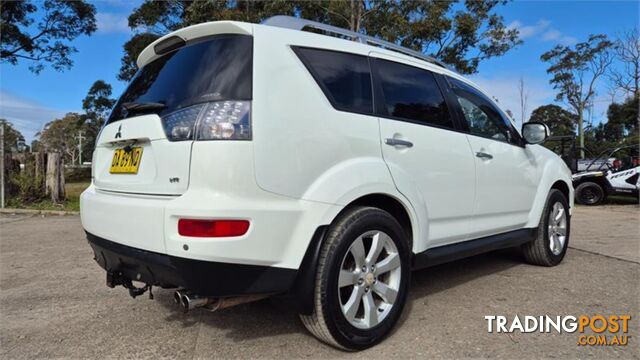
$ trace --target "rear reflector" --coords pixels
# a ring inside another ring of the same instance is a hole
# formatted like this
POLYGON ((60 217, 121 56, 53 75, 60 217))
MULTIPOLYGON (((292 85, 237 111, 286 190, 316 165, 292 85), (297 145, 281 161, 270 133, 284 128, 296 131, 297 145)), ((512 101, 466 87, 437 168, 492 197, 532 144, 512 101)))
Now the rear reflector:
POLYGON ((180 235, 192 237, 231 237, 244 235, 248 230, 250 223, 246 220, 208 220, 186 219, 180 219, 178 223, 178 231, 180 235))

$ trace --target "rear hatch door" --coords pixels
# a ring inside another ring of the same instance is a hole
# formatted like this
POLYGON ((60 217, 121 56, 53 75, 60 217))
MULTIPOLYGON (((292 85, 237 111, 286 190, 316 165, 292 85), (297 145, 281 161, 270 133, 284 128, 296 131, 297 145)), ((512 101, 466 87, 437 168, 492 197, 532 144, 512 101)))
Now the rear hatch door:
POLYGON ((156 58, 140 69, 117 103, 99 136, 93 159, 93 176, 96 189, 114 192, 161 195, 180 195, 187 190, 189 182, 191 153, 198 122, 208 105, 233 100, 250 100, 252 95, 252 63, 253 37, 242 34, 217 34, 184 42, 182 46, 156 58))

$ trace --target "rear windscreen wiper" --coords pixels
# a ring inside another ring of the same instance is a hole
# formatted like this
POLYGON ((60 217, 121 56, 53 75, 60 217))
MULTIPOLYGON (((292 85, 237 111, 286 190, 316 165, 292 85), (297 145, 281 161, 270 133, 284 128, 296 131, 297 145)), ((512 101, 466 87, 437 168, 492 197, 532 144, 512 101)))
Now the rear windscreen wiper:
POLYGON ((165 104, 158 102, 126 102, 121 105, 123 109, 129 112, 136 111, 160 110, 167 108, 165 104))

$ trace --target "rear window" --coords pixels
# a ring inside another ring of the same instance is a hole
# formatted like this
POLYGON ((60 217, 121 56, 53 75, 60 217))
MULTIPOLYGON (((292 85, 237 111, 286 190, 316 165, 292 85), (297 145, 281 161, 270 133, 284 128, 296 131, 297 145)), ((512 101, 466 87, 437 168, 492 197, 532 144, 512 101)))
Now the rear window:
POLYGON ((391 117, 409 120, 431 125, 448 128, 454 127, 444 98, 433 74, 426 70, 406 65, 380 59, 375 59, 376 74, 383 91, 386 115, 391 117))
POLYGON ((373 101, 370 68, 368 58, 364 56, 340 52, 308 48, 294 47, 294 51, 305 65, 330 101, 334 108, 345 111, 369 114, 373 114, 373 101))
POLYGON ((252 95, 252 36, 235 35, 218 35, 188 44, 151 62, 138 71, 114 108, 107 124, 127 117, 140 115, 140 111, 128 112, 121 107, 125 103, 164 103, 164 109, 151 111, 162 115, 201 102, 225 100, 250 100, 252 95))

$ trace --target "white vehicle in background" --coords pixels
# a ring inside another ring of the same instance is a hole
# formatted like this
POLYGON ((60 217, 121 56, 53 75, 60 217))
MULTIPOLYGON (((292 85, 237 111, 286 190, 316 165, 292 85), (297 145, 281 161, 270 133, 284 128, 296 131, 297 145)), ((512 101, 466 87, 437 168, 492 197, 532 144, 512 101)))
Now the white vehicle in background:
POLYGON ((616 159, 615 158, 603 159, 598 159, 589 158, 585 159, 576 159, 577 166, 576 171, 579 172, 583 172, 597 169, 605 167, 611 167, 616 159))
POLYGON ((578 167, 579 172, 572 175, 573 183, 575 190, 576 201, 580 204, 587 205, 597 205, 603 202, 610 195, 633 197, 638 198, 640 187, 640 159, 639 145, 634 145, 619 147, 609 151, 604 158, 589 159, 583 168, 578 167))
POLYGON ((108 286, 126 286, 135 297, 155 286, 178 289, 174 298, 186 311, 198 306, 214 309, 285 293, 294 299, 306 327, 322 341, 343 349, 360 350, 380 342, 397 323, 406 301, 413 270, 505 247, 521 247, 527 262, 550 267, 562 262, 569 240, 573 191, 570 171, 558 156, 538 145, 548 136, 548 129, 541 123, 526 123, 521 135, 491 98, 468 80, 423 54, 346 30, 290 17, 273 17, 261 25, 228 21, 199 24, 175 31, 150 44, 138 58, 139 71, 117 103, 99 137, 93 157, 93 182, 81 196, 81 218, 97 262, 106 270, 108 286))

